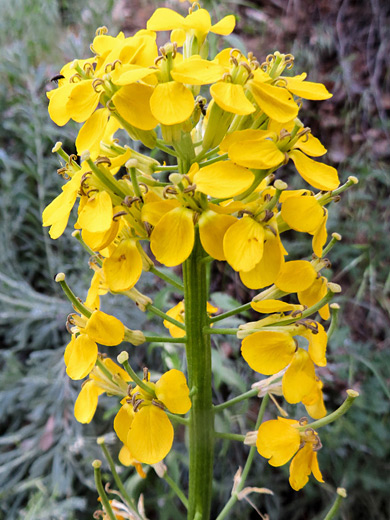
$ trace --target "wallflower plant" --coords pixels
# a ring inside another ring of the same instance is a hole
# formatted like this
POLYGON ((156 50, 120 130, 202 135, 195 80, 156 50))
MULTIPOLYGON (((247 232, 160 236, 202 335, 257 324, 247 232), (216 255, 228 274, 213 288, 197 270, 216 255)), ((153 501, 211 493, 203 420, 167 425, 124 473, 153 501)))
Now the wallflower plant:
MULTIPOLYGON (((321 367, 325 367, 329 327, 333 330, 336 310, 330 319, 329 301, 342 289, 321 274, 330 265, 327 255, 340 236, 334 233, 327 245, 327 217, 333 201, 339 201, 341 193, 358 181, 352 177, 341 185, 336 169, 319 160, 327 150, 301 119, 302 99, 325 100, 332 97, 324 85, 306 80, 306 73, 292 75, 294 57, 276 52, 260 62, 254 54, 227 47, 213 58, 208 57, 207 34, 230 35, 236 23, 232 14, 214 23, 207 11, 194 3, 186 17, 168 8, 158 8, 142 30, 128 37, 121 33, 111 37, 105 27, 99 28, 91 45, 92 57, 73 60, 61 69, 57 88, 48 93, 50 117, 62 127, 71 119, 82 124, 75 142, 77 155, 68 155, 59 142, 53 148, 64 162, 58 172, 65 178, 61 193, 43 211, 43 224, 55 240, 66 230, 71 211, 78 206, 74 235, 91 255, 92 282, 85 303, 74 295, 61 272, 56 278, 75 309, 66 322, 71 338, 63 356, 68 377, 83 381, 73 412, 81 424, 93 420, 100 394, 107 393, 118 408, 112 427, 122 444, 119 463, 134 466, 142 478, 152 465, 160 475, 169 478, 163 460, 174 446, 174 424, 181 423, 186 430, 190 480, 183 488, 171 482, 190 520, 210 519, 215 440, 219 437, 251 445, 247 462, 217 520, 223 520, 245 492, 244 487, 255 449, 274 466, 286 465, 291 459, 289 484, 296 491, 307 485, 311 473, 319 483, 324 482, 317 455, 322 446, 318 430, 343 415, 358 394, 351 389, 342 407, 327 416, 322 392, 321 367), (236 335, 241 341, 241 354, 253 371, 269 377, 254 384, 253 389, 224 403, 213 402, 212 336, 216 334, 236 335), (212 261, 227 262, 247 288, 259 291, 251 302, 224 313, 208 301, 210 281, 207 272, 212 261), (159 315, 170 335, 155 337, 129 327, 114 316, 100 310, 100 301, 108 292, 126 296, 141 309, 159 315), (150 341, 185 346, 186 362, 183 371, 173 369, 155 376, 153 367, 132 367, 132 350, 150 341), (255 430, 245 435, 215 431, 214 419, 223 409, 258 395, 262 401, 255 430), (168 310, 159 309, 135 287, 144 272, 150 272, 175 288, 183 297, 168 310), (302 251, 302 258, 291 258, 283 234, 289 229, 312 235, 312 251, 302 251), (272 418, 276 412, 285 413, 274 397, 283 395, 289 404, 303 403, 314 423, 305 418, 272 418), (216 323, 250 308, 263 316, 236 329, 216 328, 216 323), (146 149, 163 151, 177 162, 170 167, 139 151, 138 141, 146 149), (288 181, 296 171, 283 168, 291 160, 301 178, 302 189, 289 190, 288 181), (158 267, 181 266, 182 284, 158 267), (119 365, 99 351, 99 345, 109 346, 119 365), (170 31, 169 41, 156 45, 163 31, 170 31), (125 130, 134 146, 120 142, 125 130), (265 412, 270 396, 278 407, 265 412), (134 345, 126 352, 122 342, 134 345)), ((146 518, 147 510, 127 495, 103 440, 99 439, 120 492, 121 501, 109 500, 101 482, 99 460, 94 462, 95 478, 105 518, 146 518)))

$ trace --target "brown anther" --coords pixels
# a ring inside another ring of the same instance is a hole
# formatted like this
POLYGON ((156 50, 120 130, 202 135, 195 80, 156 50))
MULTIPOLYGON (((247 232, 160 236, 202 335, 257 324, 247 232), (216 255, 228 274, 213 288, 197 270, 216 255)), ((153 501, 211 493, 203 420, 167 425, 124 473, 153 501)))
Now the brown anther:
POLYGON ((99 78, 97 78, 92 81, 92 86, 94 90, 96 93, 100 93, 103 92, 103 89, 99 89, 100 86, 104 84, 104 83, 103 79, 99 78))
POLYGON ((112 103, 112 99, 111 99, 107 101, 106 106, 106 107, 109 111, 114 112, 116 109, 112 103))
POLYGON ((120 211, 116 213, 113 216, 112 220, 116 222, 121 216, 126 216, 127 214, 127 212, 125 211, 120 211))
POLYGON ((140 395, 140 392, 137 392, 131 396, 132 398, 132 405, 134 406, 137 399, 136 400, 136 396, 140 395))
POLYGON ((133 411, 136 412, 137 412, 137 411, 139 407, 144 401, 143 399, 139 399, 141 400, 137 400, 137 401, 133 407, 133 411))
POLYGON ((304 426, 308 424, 308 418, 304 416, 305 417, 300 418, 298 422, 300 426, 304 426))
POLYGON ((144 188, 143 194, 144 192, 144 194, 148 193, 149 189, 149 186, 148 188, 147 184, 141 182, 137 183, 139 184, 139 186, 144 188))
POLYGON ((294 337, 292 338, 294 342, 296 347, 295 352, 297 352, 299 347, 298 344, 298 342, 294 337))
MULTIPOLYGON (((266 225, 265 228, 270 230, 273 234, 276 238, 277 236, 277 232, 274 227, 270 225, 266 225)), ((271 216, 272 218, 273 214, 271 211, 271 216)), ((269 211, 268 209, 267 211, 269 211)))
POLYGON ((232 77, 230 73, 224 73, 222 76, 222 80, 228 82, 232 82, 232 77))
POLYGON ((151 403, 155 406, 161 409, 161 410, 165 410, 165 408, 163 404, 153 399, 152 399, 151 403))
POLYGON ((124 200, 123 200, 121 204, 127 206, 127 207, 131 207, 133 203, 138 201, 141 202, 142 202, 142 199, 139 197, 134 197, 126 196, 124 200))
POLYGON ((254 61, 250 61, 250 65, 252 69, 253 70, 257 70, 260 66, 259 62, 256 60, 252 60, 254 61))
POLYGON ((341 197, 338 195, 332 198, 333 202, 337 203, 338 202, 341 200, 341 197))
POLYGON ((143 379, 146 381, 150 380, 149 379, 149 372, 147 367, 144 367, 143 370, 143 379))
POLYGON ((267 202, 271 200, 272 198, 270 194, 268 192, 263 198, 264 201, 267 202))
POLYGON ((152 226, 147 222, 143 222, 143 225, 148 236, 150 236, 152 232, 152 226))
POLYGON ((252 212, 248 210, 242 210, 238 212, 238 217, 242 217, 245 213, 246 214, 253 217, 254 216, 253 212, 252 212))
POLYGON ((166 186, 163 191, 163 198, 167 199, 168 198, 167 195, 170 194, 176 195, 177 193, 176 189, 172 186, 166 186))
POLYGON ((239 66, 240 66, 244 68, 245 68, 248 73, 248 74, 252 74, 252 72, 251 68, 249 64, 243 61, 241 61, 240 63, 239 61, 239 66))
POLYGON ((268 64, 267 62, 263 62, 260 64, 260 68, 263 72, 267 72, 268 70, 268 64))
POLYGON ((193 215, 193 221, 195 227, 200 217, 200 214, 196 212, 193 215))
POLYGON ((99 190, 95 188, 90 189, 86 194, 89 197, 91 193, 95 193, 100 191, 99 190))
POLYGON ((93 73, 94 71, 92 64, 88 62, 87 62, 83 65, 83 69, 86 73, 87 74, 93 73))
POLYGON ((73 74, 69 79, 70 84, 71 83, 75 83, 82 80, 82 79, 79 73, 77 73, 73 74))
POLYGON ((274 85, 280 87, 287 87, 288 83, 286 79, 281 77, 279 77, 274 81, 274 85))
POLYGON ((321 261, 322 262, 326 265, 323 266, 326 268, 331 268, 332 265, 330 260, 327 258, 322 258, 321 261))
POLYGON ((237 48, 232 48, 230 51, 230 57, 233 58, 240 59, 242 55, 242 52, 237 48))
POLYGON ((289 157, 287 153, 288 152, 284 152, 284 154, 285 158, 283 163, 284 165, 288 163, 289 159, 289 157))
POLYGON ((302 325, 309 330, 311 330, 313 334, 317 334, 319 331, 318 327, 318 323, 314 320, 308 318, 304 318, 296 322, 297 324, 302 325))
POLYGON ((273 62, 275 58, 276 57, 272 54, 270 54, 266 56, 266 63, 269 65, 271 65, 273 62))
POLYGON ((313 451, 318 451, 322 448, 322 444, 320 439, 318 435, 316 433, 316 440, 312 447, 313 451))
POLYGON ((157 56, 159 57, 155 58, 154 63, 155 66, 158 66, 158 63, 165 58, 163 57, 165 56, 157 56))
POLYGON ((75 163, 77 162, 77 158, 78 158, 76 154, 71 154, 69 157, 69 163, 75 162, 75 163))
POLYGON ((130 397, 131 397, 132 388, 131 384, 129 384, 127 390, 127 396, 130 397))
POLYGON ((92 172, 90 170, 89 172, 85 172, 82 176, 80 182, 80 186, 83 190, 84 188, 88 189, 89 185, 86 182, 89 176, 92 172))
POLYGON ((193 196, 196 190, 196 186, 197 185, 193 184, 187 187, 183 190, 183 193, 188 193, 193 196))
POLYGON ((300 315, 302 315, 303 310, 300 310, 298 309, 292 312, 291 313, 291 317, 295 318, 299 316, 300 315))
POLYGON ((292 136, 291 135, 290 131, 289 133, 284 127, 280 132, 279 137, 280 140, 284 139, 284 138, 292 136))
POLYGON ((187 175, 183 175, 182 178, 186 180, 189 186, 190 185, 192 184, 190 177, 187 175))
POLYGON ((95 163, 96 165, 103 164, 108 164, 108 166, 111 166, 111 161, 108 157, 104 156, 98 156, 96 160, 95 159, 95 163))
POLYGON ((70 178, 69 174, 67 173, 67 169, 66 167, 62 167, 64 168, 57 169, 57 173, 62 176, 64 180, 69 180, 70 178))
POLYGON ((268 222, 274 215, 274 214, 271 210, 267 209, 265 210, 265 214, 262 220, 264 222, 268 222))
POLYGON ((285 63, 288 70, 292 68, 294 64, 294 59, 295 59, 293 55, 292 54, 289 54, 285 55, 285 63))
POLYGON ((103 35, 107 34, 108 32, 108 28, 106 26, 102 26, 97 28, 95 34, 96 36, 103 35))

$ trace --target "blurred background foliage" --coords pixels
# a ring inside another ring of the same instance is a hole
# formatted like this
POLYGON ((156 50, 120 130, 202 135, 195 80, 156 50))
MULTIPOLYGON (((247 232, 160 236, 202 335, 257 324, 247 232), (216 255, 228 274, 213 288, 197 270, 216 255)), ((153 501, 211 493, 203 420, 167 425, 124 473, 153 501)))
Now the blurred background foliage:
MULTIPOLYGON (((90 462, 101 455, 94 439, 110 430, 115 407, 110 399, 102 399, 93 424, 81 427, 73 417, 73 406, 79 387, 65 376, 62 356, 68 337, 64 324, 70 308, 53 281, 54 274, 63 270, 78 296, 85 297, 91 275, 85 267, 88 258, 68 231, 60 240, 52 241, 41 225, 41 211, 58 193, 61 183, 56 171, 60 164, 50 149, 58 139, 71 154, 78 125, 57 128, 48 118, 46 93, 63 64, 77 57, 85 57, 97 26, 106 25, 114 36, 120 29, 129 34, 142 27, 157 4, 144 0, 0 0, 0 113, 0 236, 0 519, 63 520, 90 518, 97 505, 90 462)), ((329 411, 341 403, 349 386, 362 394, 347 416, 320 432, 324 447, 318 457, 327 484, 321 486, 311 483, 296 494, 287 485, 287 468, 271 468, 258 456, 247 485, 271 487, 275 495, 251 495, 251 502, 272 520, 323 519, 338 486, 345 486, 349 494, 338 516, 344 520, 389 519, 388 476, 390 469, 389 373, 390 355, 388 331, 390 323, 389 220, 390 5, 383 1, 326 0, 304 1, 265 0, 251 1, 204 2, 216 20, 233 11, 237 17, 237 32, 226 39, 229 45, 254 52, 260 61, 275 50, 296 55, 296 72, 307 71, 311 80, 324 82, 335 96, 323 103, 305 102, 304 121, 329 149, 328 162, 338 167, 343 182, 350 174, 359 177, 359 185, 344 195, 340 203, 333 206, 327 231, 340 233, 344 238, 330 253, 332 264, 327 276, 342 285, 340 324, 330 343, 329 365, 321 371, 329 411)), ((257 377, 239 357, 239 342, 216 337, 214 354, 215 396, 221 402, 248 389, 257 377)), ((147 516, 161 520, 184 518, 184 513, 169 487, 151 470, 143 481, 131 469, 120 469, 130 494, 147 496, 147 516)), ((220 440, 216 446, 215 516, 229 496, 234 473, 245 458, 247 448, 220 440)), ((212 269, 212 302, 226 311, 254 296, 224 264, 215 262, 212 269)), ((150 345, 133 350, 134 367, 149 364, 162 370, 181 366, 183 356, 179 347, 150 345)), ((253 400, 226 410, 217 418, 217 430, 245 433, 255 421, 259 402, 253 400)), ((152 297, 164 311, 178 301, 180 295, 145 275, 139 289, 152 297)), ((115 314, 132 324, 158 331, 159 324, 123 299, 115 303, 115 314)), ((170 476, 179 483, 186 480, 185 457, 180 447, 166 458, 170 476)), ((252 505, 243 501, 236 506, 233 518, 259 518, 252 505)), ((290 247, 299 255, 309 250, 310 242, 301 240, 290 247)), ((116 457, 119 447, 109 435, 108 446, 116 457)), ((225 326, 236 326, 244 316, 224 321, 225 326)), ((176 439, 185 442, 183 429, 177 428, 176 439)), ((305 414, 286 407, 294 418, 305 414)), ((220 43, 214 38, 210 48, 216 52, 220 43)), ((110 297, 104 299, 104 308, 110 309, 110 297)), ((166 6, 185 10, 173 1, 166 6)), ((270 407, 270 418, 277 411, 270 407)))

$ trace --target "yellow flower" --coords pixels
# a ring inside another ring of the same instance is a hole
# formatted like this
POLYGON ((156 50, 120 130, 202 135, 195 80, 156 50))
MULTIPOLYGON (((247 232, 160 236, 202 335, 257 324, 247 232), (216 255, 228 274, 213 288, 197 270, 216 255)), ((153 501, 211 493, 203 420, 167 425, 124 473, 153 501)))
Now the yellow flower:
POLYGON ((108 346, 118 345, 123 341, 125 333, 125 327, 118 319, 101 311, 95 309, 89 319, 72 314, 72 321, 77 326, 73 328, 72 339, 65 349, 64 358, 67 373, 70 378, 75 380, 82 379, 89 374, 95 365, 98 353, 98 348, 97 343, 108 346))
POLYGON ((184 374, 176 369, 172 369, 165 373, 155 384, 148 383, 155 396, 138 387, 131 392, 130 397, 122 406, 114 421, 114 428, 119 438, 128 448, 135 459, 142 463, 153 464, 159 462, 167 455, 171 448, 174 434, 172 425, 164 409, 167 408, 171 413, 180 414, 187 413, 191 407, 191 402, 189 396, 189 391, 184 374))
POLYGON ((319 469, 317 457, 317 450, 321 448, 321 443, 317 433, 313 430, 309 428, 305 431, 301 432, 296 428, 302 425, 297 421, 278 417, 278 419, 264 422, 260 427, 258 431, 256 446, 259 454, 268 459, 271 466, 281 466, 285 464, 293 457, 290 467, 290 477, 289 481, 292 488, 297 491, 305 486, 309 479, 311 472, 318 482, 323 482, 323 478, 319 469))
MULTIPOLYGON (((184 301, 180 301, 177 305, 167 311, 167 315, 184 324, 185 323, 184 318, 185 314, 185 310, 184 301)), ((185 331, 177 326, 164 319, 163 324, 169 331, 172 337, 176 338, 185 336, 185 331)), ((218 308, 213 306, 207 301, 207 312, 209 316, 214 313, 218 311, 218 308)))
POLYGON ((127 385, 131 380, 130 375, 109 358, 104 358, 102 362, 106 370, 110 372, 112 378, 108 378, 106 374, 97 366, 92 369, 87 380, 83 384, 81 390, 75 402, 74 411, 75 418, 81 423, 89 423, 92 419, 95 413, 97 407, 99 395, 105 392, 111 395, 127 396, 127 385))

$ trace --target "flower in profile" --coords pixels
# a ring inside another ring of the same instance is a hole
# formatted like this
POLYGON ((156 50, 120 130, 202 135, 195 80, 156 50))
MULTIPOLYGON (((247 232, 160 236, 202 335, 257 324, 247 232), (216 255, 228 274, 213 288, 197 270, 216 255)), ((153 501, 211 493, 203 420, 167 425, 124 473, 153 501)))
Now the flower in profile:
POLYGON ((276 467, 284 465, 293 457, 290 467, 290 476, 289 481, 292 488, 297 491, 304 487, 308 481, 311 473, 320 482, 324 482, 319 467, 317 457, 317 452, 322 446, 319 436, 313 429, 309 428, 303 431, 297 429, 305 424, 304 420, 298 421, 278 417, 278 419, 265 422, 259 427, 256 444, 259 454, 268 459, 269 464, 276 467))
POLYGON ((189 391, 184 374, 178 370, 172 369, 167 372, 155 383, 146 382, 150 389, 150 393, 139 387, 135 387, 130 394, 129 399, 125 399, 114 421, 114 428, 119 438, 130 451, 132 455, 137 461, 148 464, 154 464, 161 461, 170 451, 173 441, 174 434, 173 427, 164 409, 172 413, 179 414, 186 414, 191 407, 191 401, 189 397, 189 391))

